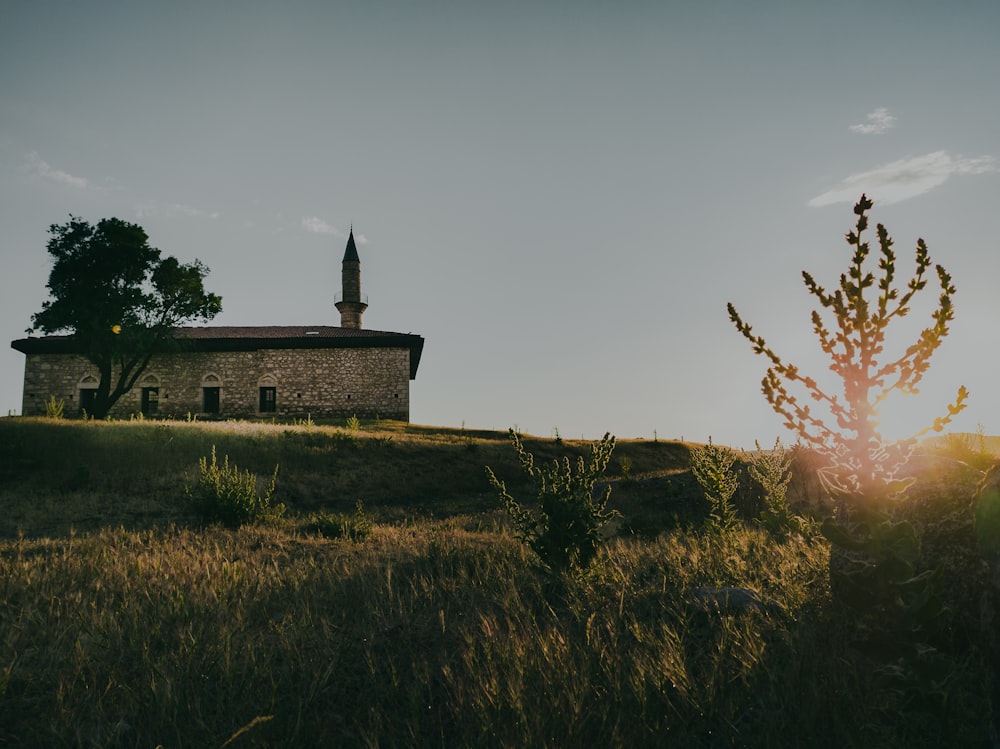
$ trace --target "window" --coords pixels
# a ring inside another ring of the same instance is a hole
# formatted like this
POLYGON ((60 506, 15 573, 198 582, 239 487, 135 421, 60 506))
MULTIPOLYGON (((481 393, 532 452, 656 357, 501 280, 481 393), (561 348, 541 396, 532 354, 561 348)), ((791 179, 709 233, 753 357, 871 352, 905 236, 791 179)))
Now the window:
POLYGON ((272 413, 276 411, 276 387, 259 387, 259 411, 262 413, 272 413))
POLYGON ((158 409, 159 391, 159 387, 143 387, 141 394, 141 405, 140 409, 142 414, 148 416, 157 413, 158 409))
POLYGON ((203 387, 203 405, 202 412, 210 414, 216 414, 220 413, 220 387, 214 386, 203 387))

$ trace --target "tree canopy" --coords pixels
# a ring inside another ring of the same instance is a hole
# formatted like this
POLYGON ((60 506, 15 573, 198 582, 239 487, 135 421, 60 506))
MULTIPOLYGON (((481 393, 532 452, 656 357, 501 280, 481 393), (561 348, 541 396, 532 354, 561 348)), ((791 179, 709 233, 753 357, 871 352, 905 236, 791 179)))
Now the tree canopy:
POLYGON ((160 251, 150 245, 144 228, 117 218, 102 219, 94 225, 72 215, 67 223, 50 225, 47 249, 53 261, 47 287, 51 297, 43 303, 42 310, 32 316, 32 330, 46 333, 71 332, 84 353, 100 372, 99 384, 90 415, 102 419, 114 404, 134 386, 155 353, 176 344, 172 331, 185 321, 208 321, 221 311, 221 296, 207 292, 202 284, 209 269, 198 260, 184 265, 171 255, 162 259, 160 251))

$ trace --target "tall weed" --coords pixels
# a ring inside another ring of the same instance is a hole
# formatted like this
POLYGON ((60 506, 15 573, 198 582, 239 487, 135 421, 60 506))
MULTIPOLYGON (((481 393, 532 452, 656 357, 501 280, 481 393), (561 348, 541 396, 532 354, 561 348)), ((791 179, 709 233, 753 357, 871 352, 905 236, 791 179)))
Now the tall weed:
POLYGON ((914 275, 902 285, 897 283, 894 241, 881 223, 875 232, 878 247, 877 270, 872 269, 868 212, 874 204, 863 194, 853 209, 857 224, 845 237, 852 253, 849 269, 830 293, 806 271, 801 272, 807 290, 820 305, 811 315, 812 328, 843 388, 841 393, 830 390, 775 353, 729 303, 728 314, 735 327, 770 364, 761 385, 767 401, 802 441, 822 454, 829 465, 821 473, 827 490, 838 502, 837 515, 825 521, 821 530, 835 546, 829 563, 832 588, 836 598, 850 609, 859 629, 859 646, 883 660, 884 671, 900 674, 921 697, 935 691, 942 694, 947 673, 926 668, 938 659, 927 636, 942 619, 943 603, 938 589, 939 569, 918 569, 921 539, 912 523, 897 520, 897 500, 915 480, 903 473, 918 438, 930 431, 940 432, 965 407, 969 392, 962 385, 945 413, 908 439, 894 442, 881 435, 878 418, 879 408, 890 395, 916 393, 933 355, 948 334, 954 314, 952 299, 956 291, 950 275, 941 264, 933 266, 924 240, 916 240, 914 275), (935 273, 940 291, 930 322, 909 346, 887 350, 887 332, 894 321, 906 317, 916 294, 926 289, 930 275, 935 273), (818 410, 803 401, 806 393, 818 410))
POLYGON ((782 444, 779 436, 771 450, 763 450, 759 442, 755 442, 756 452, 746 454, 747 465, 750 475, 762 488, 764 495, 764 507, 758 518, 758 522, 769 531, 780 537, 790 531, 802 532, 806 526, 805 520, 790 511, 787 504, 787 490, 792 477, 791 467, 792 455, 782 444))
POLYGON ((721 531, 730 530, 737 526, 738 520, 735 507, 731 500, 739 486, 739 478, 733 467, 737 459, 736 453, 728 447, 715 445, 710 437, 707 445, 698 446, 691 449, 690 457, 692 474, 700 485, 709 504, 708 527, 721 531))
POLYGON ((606 469, 615 445, 615 437, 608 433, 598 442, 591 445, 590 461, 579 455, 575 467, 567 455, 545 467, 536 467, 534 456, 526 450, 517 432, 510 428, 509 438, 522 468, 535 483, 538 511, 526 510, 507 490, 506 484, 496 477, 489 465, 485 468, 488 480, 499 493, 501 504, 513 521, 518 535, 536 554, 545 566, 556 572, 586 568, 595 556, 602 541, 601 530, 617 513, 606 509, 612 488, 607 486, 602 500, 595 500, 593 495, 596 483, 606 469))
POLYGON ((64 415, 65 402, 62 398, 57 401, 55 395, 50 395, 50 397, 45 403, 46 417, 54 419, 61 419, 64 415))
POLYGON ((270 483, 261 496, 258 488, 259 480, 256 474, 246 471, 240 471, 235 464, 230 464, 228 454, 220 465, 217 460, 216 450, 213 444, 210 457, 199 458, 199 482, 195 489, 188 489, 188 495, 195 511, 205 522, 220 522, 226 525, 235 526, 249 522, 275 520, 283 515, 286 507, 280 503, 272 504, 272 497, 275 491, 278 468, 276 464, 270 483))

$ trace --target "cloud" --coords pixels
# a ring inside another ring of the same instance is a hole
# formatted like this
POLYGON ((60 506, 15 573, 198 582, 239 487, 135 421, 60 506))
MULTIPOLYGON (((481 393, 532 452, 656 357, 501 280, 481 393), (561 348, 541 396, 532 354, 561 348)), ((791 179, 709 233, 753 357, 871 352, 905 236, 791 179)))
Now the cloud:
POLYGON ((861 134, 873 134, 878 135, 883 134, 894 126, 896 119, 897 118, 890 114, 888 108, 881 107, 876 109, 867 115, 867 123, 851 125, 849 128, 853 132, 861 134))
POLYGON ((344 232, 329 224, 317 217, 303 217, 301 224, 302 228, 308 232, 319 234, 332 234, 338 236, 345 236, 344 232))
MULTIPOLYGON (((104 188, 84 178, 75 176, 53 167, 33 151, 25 156, 26 165, 25 172, 49 181, 82 190, 94 191, 106 194, 108 190, 121 192, 124 188, 113 178, 106 178, 104 188)), ((217 212, 211 212, 187 205, 153 200, 140 202, 135 208, 137 218, 159 218, 168 219, 180 217, 192 217, 216 219, 221 215, 217 212)))
POLYGON ((84 190, 93 188, 92 183, 81 177, 77 177, 61 170, 55 169, 42 159, 37 152, 30 152, 26 157, 28 172, 44 179, 60 184, 84 190))
POLYGON ((188 205, 158 201, 145 201, 135 207, 137 218, 146 218, 169 219, 179 217, 191 217, 216 219, 221 215, 217 212, 209 212, 188 205))
POLYGON ((892 204, 923 194, 945 183, 951 175, 982 174, 998 171, 993 156, 983 156, 976 158, 953 157, 945 151, 938 151, 925 155, 898 160, 872 170, 849 176, 834 188, 810 200, 807 204, 812 207, 820 207, 842 202, 855 202, 862 193, 882 204, 892 204))
MULTIPOLYGON (((303 217, 301 221, 301 228, 310 233, 323 234, 330 234, 339 237, 345 238, 348 234, 317 217, 313 216, 311 217, 303 217)), ((356 244, 364 245, 369 242, 365 235, 354 233, 356 244)))

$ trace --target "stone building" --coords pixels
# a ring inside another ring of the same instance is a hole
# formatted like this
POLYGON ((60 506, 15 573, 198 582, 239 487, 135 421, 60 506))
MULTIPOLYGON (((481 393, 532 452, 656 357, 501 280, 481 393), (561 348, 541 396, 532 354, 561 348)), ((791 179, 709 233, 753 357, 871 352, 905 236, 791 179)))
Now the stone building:
MULTIPOLYGON (((361 294, 360 263, 352 230, 342 260, 342 293, 335 305, 341 316, 341 326, 181 327, 176 330, 177 350, 156 353, 132 390, 125 394, 113 407, 110 415, 123 418, 139 412, 149 416, 184 417, 190 414, 204 418, 311 417, 316 418, 375 417, 409 421, 409 382, 416 376, 424 341, 420 335, 364 330, 361 317, 368 306, 361 294)), ((84 414, 97 391, 98 370, 82 353, 72 335, 23 338, 12 342, 12 347, 26 355, 22 414, 45 415, 45 402, 52 396, 66 403, 66 413, 84 414)))

